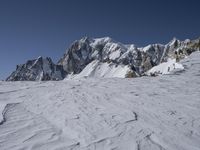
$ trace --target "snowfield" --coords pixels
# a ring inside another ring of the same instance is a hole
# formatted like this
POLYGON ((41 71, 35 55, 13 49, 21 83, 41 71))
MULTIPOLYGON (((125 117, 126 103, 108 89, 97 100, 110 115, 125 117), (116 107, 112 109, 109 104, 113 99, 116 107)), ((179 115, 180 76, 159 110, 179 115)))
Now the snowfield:
POLYGON ((0 149, 3 150, 200 150, 200 52, 196 52, 181 62, 185 70, 175 71, 171 74, 154 77, 145 77, 129 79, 113 78, 93 78, 67 79, 63 81, 33 82, 0 82, 0 149))
POLYGON ((175 59, 171 59, 169 58, 167 62, 164 62, 152 68, 148 71, 147 70, 147 75, 149 75, 153 74, 158 75, 171 74, 171 73, 184 70, 184 68, 182 64, 178 63, 177 64, 175 59))

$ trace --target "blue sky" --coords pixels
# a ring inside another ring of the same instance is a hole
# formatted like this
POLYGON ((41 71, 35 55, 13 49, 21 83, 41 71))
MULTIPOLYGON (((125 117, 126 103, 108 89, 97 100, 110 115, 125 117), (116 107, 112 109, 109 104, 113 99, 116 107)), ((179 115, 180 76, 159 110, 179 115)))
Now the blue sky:
POLYGON ((139 46, 144 46, 151 43, 166 43, 174 37, 176 37, 182 40, 188 38, 194 39, 200 37, 200 12, 199 8, 200 4, 200 0, 0 0, 0 79, 4 79, 15 69, 16 65, 26 62, 26 60, 36 58, 39 56, 50 56, 56 63, 73 41, 79 39, 84 36, 95 37, 101 37, 108 36, 123 43, 133 43, 139 46))

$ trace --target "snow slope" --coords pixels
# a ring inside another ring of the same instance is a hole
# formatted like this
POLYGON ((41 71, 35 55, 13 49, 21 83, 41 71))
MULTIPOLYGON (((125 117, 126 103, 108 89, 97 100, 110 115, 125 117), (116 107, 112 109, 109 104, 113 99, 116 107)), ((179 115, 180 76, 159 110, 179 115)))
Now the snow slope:
MULTIPOLYGON (((131 70, 128 66, 114 64, 105 62, 106 63, 99 62, 98 60, 94 60, 83 69, 80 73, 76 75, 72 75, 71 78, 81 78, 86 77, 103 78, 113 78, 111 77, 125 78, 128 71, 132 71, 131 70)), ((69 75, 67 78, 70 77, 69 75)))
POLYGON ((0 126, 0 150, 17 150, 21 149, 26 150, 94 150, 200 150, 200 82, 200 53, 196 52, 181 62, 185 68, 183 72, 178 72, 164 76, 153 77, 145 77, 130 79, 110 78, 98 79, 94 78, 82 79, 70 79, 63 81, 35 82, 0 82, 0 104, 10 104, 3 107, 5 121, 0 126))
POLYGON ((173 72, 180 71, 184 70, 184 68, 182 64, 180 63, 176 63, 176 60, 175 59, 171 59, 169 58, 167 62, 164 62, 152 68, 148 71, 147 70, 147 75, 152 75, 150 74, 158 75, 169 74, 173 72))

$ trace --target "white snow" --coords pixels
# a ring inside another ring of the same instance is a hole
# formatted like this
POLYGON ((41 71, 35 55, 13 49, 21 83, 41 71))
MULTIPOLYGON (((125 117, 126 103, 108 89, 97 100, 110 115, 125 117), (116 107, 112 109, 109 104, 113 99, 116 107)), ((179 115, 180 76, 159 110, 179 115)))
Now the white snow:
POLYGON ((92 47, 95 47, 97 45, 109 42, 110 42, 114 41, 109 37, 104 37, 102 38, 98 38, 94 39, 94 40, 91 44, 92 47))
POLYGON ((147 52, 145 51, 149 50, 150 47, 151 49, 152 45, 149 45, 147 46, 143 48, 142 47, 142 51, 147 52))
POLYGON ((130 69, 128 66, 121 65, 117 65, 110 63, 102 63, 97 60, 94 60, 83 69, 82 72, 76 75, 69 76, 66 78, 81 78, 86 77, 105 78, 113 78, 111 77, 125 78, 125 76, 130 69))
POLYGON ((113 52, 109 55, 109 57, 111 60, 115 60, 120 57, 121 53, 121 51, 119 50, 117 50, 113 52))
POLYGON ((181 71, 185 69, 184 68, 182 64, 178 63, 177 64, 175 59, 171 59, 169 58, 167 62, 164 62, 159 65, 156 66, 150 69, 147 73, 149 75, 153 74, 152 73, 157 75, 162 74, 169 74, 173 72, 173 73, 177 71, 181 71))
MULTIPOLYGON (((106 78, 93 78, 69 79, 64 81, 34 82, 0 82, 0 99, 1 113, 4 109, 6 102, 10 104, 4 112, 5 121, 0 126, 0 149, 3 150, 85 150, 147 150, 200 150, 200 82, 200 52, 196 52, 181 62, 185 68, 184 72, 175 75, 171 74, 166 76, 133 78, 134 79, 106 78)), ((102 68, 107 68, 110 64, 102 64, 102 68)))

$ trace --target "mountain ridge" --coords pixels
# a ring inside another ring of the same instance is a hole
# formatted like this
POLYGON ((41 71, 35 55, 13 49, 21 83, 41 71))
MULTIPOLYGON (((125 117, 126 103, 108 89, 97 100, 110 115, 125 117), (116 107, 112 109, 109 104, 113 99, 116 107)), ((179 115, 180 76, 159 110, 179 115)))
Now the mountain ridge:
MULTIPOLYGON (((18 67, 16 69, 6 80, 9 81, 18 81, 29 80, 33 81, 38 80, 61 80, 67 77, 86 77, 84 76, 95 77, 119 77, 123 78, 128 77, 136 77, 146 75, 146 72, 163 62, 167 62, 169 58, 174 59, 176 52, 184 57, 191 54, 193 52, 200 49, 200 38, 195 40, 191 40, 187 39, 183 41, 178 40, 177 38, 173 38, 168 44, 151 44, 144 47, 138 47, 133 44, 123 44, 114 40, 110 37, 98 38, 94 38, 84 37, 79 40, 74 41, 55 65, 51 59, 50 64, 54 69, 50 68, 46 71, 49 72, 47 76, 43 75, 42 78, 40 74, 45 74, 45 71, 41 72, 42 64, 40 63, 38 67, 34 68, 30 68, 26 67, 28 62, 18 66, 23 66, 22 68, 18 67), (55 70, 57 70, 60 75, 55 75, 55 70)), ((31 61, 39 61, 36 59, 34 60, 28 60, 31 61)))

